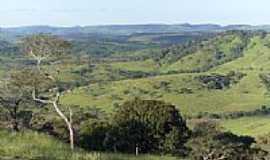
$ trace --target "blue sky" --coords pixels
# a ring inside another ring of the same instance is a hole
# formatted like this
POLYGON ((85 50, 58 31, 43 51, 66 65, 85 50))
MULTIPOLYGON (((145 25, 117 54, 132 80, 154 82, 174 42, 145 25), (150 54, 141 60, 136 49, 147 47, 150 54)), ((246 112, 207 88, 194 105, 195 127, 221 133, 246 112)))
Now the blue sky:
POLYGON ((40 25, 71 26, 81 25, 120 24, 134 24, 157 23, 196 23, 213 23, 226 25, 227 24, 270 24, 270 0, 0 0, 0 26, 4 27, 11 26, 40 25))

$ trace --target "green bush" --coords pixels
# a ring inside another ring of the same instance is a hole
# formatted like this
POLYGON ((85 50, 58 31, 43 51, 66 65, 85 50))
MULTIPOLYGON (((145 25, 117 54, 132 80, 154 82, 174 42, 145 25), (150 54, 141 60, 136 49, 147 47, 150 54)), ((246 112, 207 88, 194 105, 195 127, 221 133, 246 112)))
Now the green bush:
POLYGON ((184 144, 187 140, 190 133, 185 121, 181 116, 179 112, 175 106, 166 103, 161 101, 149 100, 142 100, 137 98, 127 102, 120 106, 116 112, 114 116, 112 126, 106 137, 104 142, 107 148, 114 151, 118 151, 130 153, 134 153, 137 146, 140 152, 145 153, 179 153, 182 151, 184 144))
POLYGON ((107 121, 97 120, 91 119, 93 120, 91 120, 84 122, 83 123, 80 127, 81 127, 81 129, 79 133, 80 137, 79 138, 79 143, 81 147, 91 150, 100 151, 102 151, 107 150, 104 147, 103 143, 107 133, 109 129, 109 125, 107 121))
POLYGON ((203 159, 212 160, 222 159, 227 160, 264 160, 267 152, 259 148, 252 147, 255 142, 254 138, 247 136, 239 136, 229 132, 222 132, 217 126, 214 122, 209 122, 205 121, 200 123, 195 126, 193 132, 192 137, 188 143, 191 150, 190 155, 191 160, 205 160, 203 159))

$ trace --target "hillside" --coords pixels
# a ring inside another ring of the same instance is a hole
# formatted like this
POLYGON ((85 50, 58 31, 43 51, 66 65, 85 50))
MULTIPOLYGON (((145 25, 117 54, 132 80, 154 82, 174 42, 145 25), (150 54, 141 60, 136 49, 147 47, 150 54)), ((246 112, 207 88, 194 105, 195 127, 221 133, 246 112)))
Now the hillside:
POLYGON ((270 39, 269 35, 264 36, 260 33, 251 34, 243 32, 228 32, 205 41, 193 44, 186 50, 181 50, 183 46, 169 48, 164 57, 158 57, 159 61, 153 60, 130 62, 113 62, 107 65, 111 67, 113 73, 120 69, 127 72, 133 73, 138 72, 155 73, 155 76, 141 78, 137 79, 118 80, 111 82, 91 84, 87 87, 83 87, 75 89, 70 93, 65 95, 62 99, 63 104, 70 104, 79 105, 87 107, 94 106, 110 112, 114 110, 114 107, 129 99, 136 97, 141 97, 145 99, 160 99, 177 105, 182 112, 188 117, 195 117, 209 113, 224 114, 238 112, 251 112, 260 108, 264 105, 268 106, 269 101, 268 90, 260 75, 268 74, 269 67, 268 60, 270 56, 270 50, 269 45, 270 39), (160 67, 157 63, 161 64, 160 67))
MULTIPOLYGON (((150 78, 145 78, 137 80, 128 80, 113 82, 111 82, 119 85, 127 83, 138 84, 136 87, 144 89, 150 92, 155 90, 153 87, 155 83, 157 86, 159 81, 168 81, 167 87, 166 84, 164 89, 172 87, 177 91, 180 91, 181 87, 185 86, 200 92, 225 92, 229 92, 238 88, 243 88, 245 82, 254 79, 259 83, 259 77, 256 78, 255 72, 258 70, 257 75, 261 72, 266 72, 268 65, 263 65, 266 63, 260 63, 260 60, 265 62, 269 48, 266 46, 269 38, 268 36, 263 39, 258 36, 251 36, 247 38, 237 34, 231 33, 219 36, 208 41, 200 42, 205 45, 203 46, 196 44, 188 48, 187 52, 183 51, 181 47, 174 47, 166 53, 166 55, 160 58, 161 67, 157 66, 157 62, 152 60, 128 62, 112 62, 106 65, 112 66, 112 71, 120 69, 124 71, 128 71, 132 72, 139 71, 149 73, 155 72, 157 76, 150 78), (208 75, 212 73, 217 73, 225 75, 230 71, 240 72, 247 75, 238 83, 225 90, 213 90, 203 89, 196 77, 200 75, 208 75), (252 64, 247 60, 251 60, 256 63, 261 65, 251 69, 248 67, 252 64), (145 88, 145 86, 140 86, 140 84, 146 85, 152 83, 151 88, 145 88), (255 61, 249 56, 253 56, 258 59, 255 61), (260 52, 264 53, 261 57, 257 57, 261 54, 260 52), (161 76, 157 74, 166 74, 161 76), (247 42, 243 41, 248 38, 247 42), (175 74, 173 75, 165 75, 167 74, 175 74), (194 47, 194 50, 189 48, 194 47), (184 82, 183 79, 187 79, 184 82), (262 69, 265 68, 265 71, 262 69)), ((111 84, 103 84, 106 86, 100 86, 109 90, 111 84)), ((126 89, 132 92, 131 85, 125 85, 131 87, 126 89)), ((161 89, 157 88, 157 92, 161 92, 161 89)), ((263 92, 263 85, 262 90, 257 92, 263 92)), ((95 85, 90 84, 94 88, 95 85)), ((109 93, 107 90, 103 92, 109 93)), ((125 86, 120 87, 125 89, 125 86)), ((188 95, 192 96, 193 94, 188 95)), ((205 95, 209 94, 202 94, 205 95)))

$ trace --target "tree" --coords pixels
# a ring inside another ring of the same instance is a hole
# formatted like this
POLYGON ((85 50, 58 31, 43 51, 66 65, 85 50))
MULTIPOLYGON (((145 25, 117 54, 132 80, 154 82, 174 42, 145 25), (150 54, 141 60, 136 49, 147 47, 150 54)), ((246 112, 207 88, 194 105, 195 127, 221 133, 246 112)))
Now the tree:
POLYGON ((25 105, 28 100, 25 88, 24 87, 21 83, 17 83, 16 79, 14 79, 15 74, 16 76, 16 71, 14 71, 10 73, 9 74, 6 78, 1 81, 0 86, 0 104, 2 108, 7 111, 7 115, 8 119, 11 119, 11 122, 13 130, 18 131, 19 131, 19 125, 20 121, 21 121, 31 118, 32 112, 24 110, 26 109, 26 105, 25 105))
POLYGON ((56 58, 58 58, 65 54, 70 50, 67 49, 71 47, 71 45, 69 42, 59 38, 55 36, 43 34, 36 34, 38 35, 33 35, 22 39, 21 47, 24 53, 28 56, 33 58, 36 62, 37 66, 40 71, 41 62, 48 60, 52 60, 56 58))
POLYGON ((162 101, 150 100, 142 100, 137 98, 127 102, 118 108, 113 118, 113 123, 111 128, 106 138, 104 143, 110 148, 115 151, 119 151, 133 153, 135 152, 136 148, 138 148, 140 152, 145 153, 166 153, 179 154, 184 147, 183 147, 189 136, 189 130, 184 119, 182 117, 179 112, 174 105, 168 104, 162 101))
MULTIPOLYGON (((33 100, 40 103, 52 105, 57 113, 64 121, 69 131, 70 139, 70 146, 73 151, 74 147, 74 133, 72 123, 72 111, 73 110, 69 109, 69 117, 62 112, 59 107, 59 99, 62 93, 57 85, 57 80, 54 75, 50 73, 52 71, 46 71, 42 67, 42 62, 46 61, 50 62, 58 58, 67 53, 71 46, 69 42, 54 36, 41 34, 37 34, 39 35, 34 35, 27 37, 22 40, 22 48, 25 53, 36 61, 36 66, 37 70, 34 77, 28 77, 31 79, 39 79, 35 77, 40 77, 43 81, 41 82, 49 82, 53 83, 52 88, 44 90, 45 96, 41 96, 42 91, 39 90, 36 85, 40 83, 34 82, 31 84, 33 85, 32 96, 33 100)), ((54 70, 54 73, 58 73, 59 71, 54 70)), ((48 64, 53 65, 53 62, 48 64)))

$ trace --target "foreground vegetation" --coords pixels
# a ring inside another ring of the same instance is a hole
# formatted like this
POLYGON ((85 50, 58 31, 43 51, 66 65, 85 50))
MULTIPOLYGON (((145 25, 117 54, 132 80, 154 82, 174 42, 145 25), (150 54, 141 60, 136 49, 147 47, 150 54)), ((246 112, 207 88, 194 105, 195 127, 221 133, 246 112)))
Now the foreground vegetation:
POLYGON ((77 150, 71 153, 69 146, 52 137, 39 133, 31 131, 25 131, 21 133, 12 133, 8 131, 2 130, 0 132, 0 136, 6 138, 1 138, 0 145, 0 159, 7 160, 19 159, 24 160, 102 160, 133 160, 137 159, 142 160, 175 160, 180 158, 171 157, 167 156, 166 157, 162 156, 142 155, 139 156, 123 154, 115 154, 94 152, 92 153, 81 150, 77 150))

